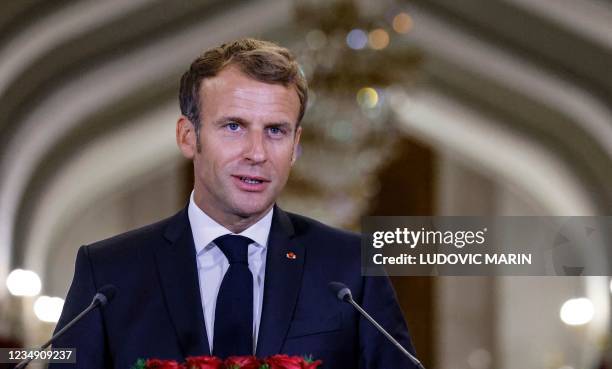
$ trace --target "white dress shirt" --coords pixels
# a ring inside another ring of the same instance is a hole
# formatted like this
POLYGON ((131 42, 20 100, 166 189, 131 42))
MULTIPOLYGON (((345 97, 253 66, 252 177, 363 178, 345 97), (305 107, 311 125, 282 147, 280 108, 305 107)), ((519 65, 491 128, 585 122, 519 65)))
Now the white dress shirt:
MULTIPOLYGON (((212 354, 213 346, 215 308, 218 293, 224 275, 229 267, 229 262, 223 253, 213 242, 217 237, 233 233, 215 221, 199 208, 194 201, 194 195, 192 191, 188 208, 188 215, 192 231, 196 252, 200 293, 210 351, 212 354)), ((263 218, 239 234, 255 241, 248 246, 248 258, 249 268, 253 276, 253 354, 256 347, 259 323, 261 318, 268 236, 271 228, 273 209, 271 209, 263 218)))

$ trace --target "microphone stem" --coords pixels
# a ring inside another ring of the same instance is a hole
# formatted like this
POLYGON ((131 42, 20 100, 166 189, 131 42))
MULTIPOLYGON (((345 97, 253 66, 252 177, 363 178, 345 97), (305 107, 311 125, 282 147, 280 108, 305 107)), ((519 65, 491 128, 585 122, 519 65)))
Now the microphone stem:
MULTIPOLYGON (((52 342, 62 335, 71 327, 75 324, 85 315, 95 308, 100 304, 99 300, 94 300, 89 306, 73 319, 59 331, 49 340, 39 348, 41 349, 45 349, 50 346, 52 342)), ((26 359, 18 364, 14 369, 21 369, 26 367, 33 359, 26 359)))
POLYGON ((52 337, 42 346, 41 345, 41 349, 45 349, 46 348, 55 340, 59 337, 63 335, 67 330, 75 324, 85 315, 98 306, 99 302, 96 300, 91 303, 88 307, 73 319, 65 326, 52 337))
POLYGON ((424 368, 420 361, 413 355, 409 352, 396 340, 381 326, 363 309, 350 297, 346 300, 351 304, 371 323, 388 339, 414 363, 421 369, 425 369, 424 368))

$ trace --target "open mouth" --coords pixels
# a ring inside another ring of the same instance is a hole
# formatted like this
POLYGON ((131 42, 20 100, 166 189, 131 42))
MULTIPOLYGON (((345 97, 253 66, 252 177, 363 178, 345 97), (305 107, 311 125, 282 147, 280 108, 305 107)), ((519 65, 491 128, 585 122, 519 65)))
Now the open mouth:
POLYGON ((265 182, 269 182, 269 181, 265 179, 260 177, 246 176, 239 175, 235 175, 234 177, 247 184, 255 185, 257 184, 261 184, 265 182))
POLYGON ((240 180, 246 183, 251 184, 256 184, 263 183, 263 181, 261 180, 249 177, 239 177, 240 180))

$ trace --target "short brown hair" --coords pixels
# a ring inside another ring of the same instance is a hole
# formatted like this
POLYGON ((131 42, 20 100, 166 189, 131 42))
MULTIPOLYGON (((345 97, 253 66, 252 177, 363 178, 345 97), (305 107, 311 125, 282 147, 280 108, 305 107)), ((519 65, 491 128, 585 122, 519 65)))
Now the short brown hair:
POLYGON ((200 87, 203 79, 214 77, 224 68, 230 65, 235 65, 244 73, 257 81, 274 84, 281 84, 286 87, 291 85, 295 86, 300 102, 300 109, 297 124, 302 120, 307 102, 307 82, 295 58, 289 50, 271 42, 248 38, 243 38, 207 50, 191 64, 189 70, 184 73, 181 79, 179 94, 180 112, 193 123, 199 140, 200 118, 200 87))

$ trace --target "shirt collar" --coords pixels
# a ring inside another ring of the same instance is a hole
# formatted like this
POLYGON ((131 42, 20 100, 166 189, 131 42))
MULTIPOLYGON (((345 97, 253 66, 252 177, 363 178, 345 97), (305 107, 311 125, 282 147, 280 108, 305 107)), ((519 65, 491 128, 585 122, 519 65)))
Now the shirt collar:
MULTIPOLYGON (((197 255, 201 252, 218 237, 228 234, 232 234, 232 232, 214 220, 198 207, 194 200, 194 193, 192 190, 188 208, 188 215, 197 255)), ((253 240, 258 247, 266 247, 271 226, 273 213, 273 208, 257 222, 239 234, 253 240)))

